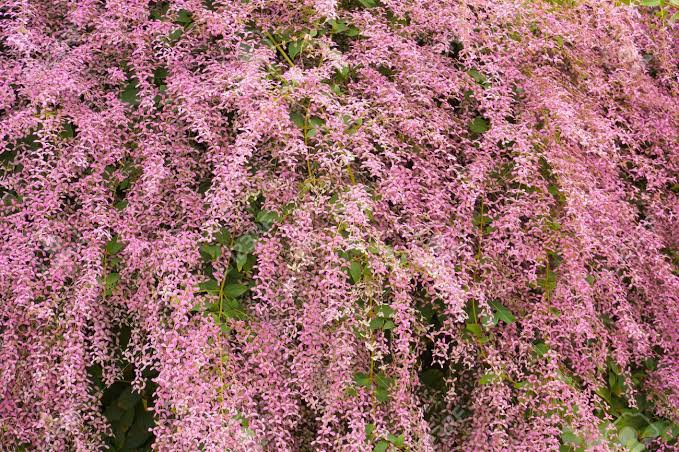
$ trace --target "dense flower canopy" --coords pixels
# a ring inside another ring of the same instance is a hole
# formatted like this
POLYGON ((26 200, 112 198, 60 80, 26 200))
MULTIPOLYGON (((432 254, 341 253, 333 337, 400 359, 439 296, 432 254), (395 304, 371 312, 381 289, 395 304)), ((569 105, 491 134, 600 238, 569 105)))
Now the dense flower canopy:
POLYGON ((645 7, 594 0, 478 0, 427 2, 420 0, 180 0, 1 0, 0 5, 0 439, 3 450, 201 450, 210 451, 561 450, 672 449, 679 430, 679 32, 669 19, 674 3, 645 7))

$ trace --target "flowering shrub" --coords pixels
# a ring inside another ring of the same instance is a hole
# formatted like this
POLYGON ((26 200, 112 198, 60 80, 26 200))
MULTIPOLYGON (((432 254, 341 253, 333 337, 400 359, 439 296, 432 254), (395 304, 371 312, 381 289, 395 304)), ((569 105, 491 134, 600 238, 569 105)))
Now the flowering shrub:
POLYGON ((316 0, 292 1, 4 0, 0 6, 0 115, 2 220, 0 224, 0 442, 5 450, 57 450, 132 449, 230 451, 368 450, 636 450, 676 448, 679 431, 679 68, 677 27, 669 20, 677 3, 647 2, 647 8, 594 0, 424 2, 420 0, 316 0))

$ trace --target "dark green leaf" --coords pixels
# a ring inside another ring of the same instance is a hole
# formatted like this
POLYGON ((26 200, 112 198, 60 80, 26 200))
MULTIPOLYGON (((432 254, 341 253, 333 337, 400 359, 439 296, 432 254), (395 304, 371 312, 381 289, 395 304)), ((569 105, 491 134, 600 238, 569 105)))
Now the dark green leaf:
POLYGON ((220 244, 223 246, 229 246, 231 241, 231 235, 228 229, 223 227, 220 231, 215 234, 215 240, 220 244))
POLYGON ((354 261, 352 261, 349 268, 349 272, 352 280, 354 283, 358 283, 361 280, 363 272, 363 267, 360 262, 354 261))
POLYGON ((221 253, 221 245, 202 244, 200 248, 200 253, 204 260, 209 261, 214 261, 220 257, 221 253))
POLYGON ((534 344, 533 348, 533 352, 539 357, 543 357, 550 349, 550 347, 544 342, 541 341, 534 344))
POLYGON ((482 375, 479 380, 479 384, 483 385, 492 383, 500 380, 499 376, 493 373, 487 373, 483 375, 482 375))
POLYGON ((225 296, 232 298, 238 297, 246 292, 249 288, 247 286, 240 284, 228 284, 224 286, 223 292, 225 296))
POLYGON ((293 41, 288 44, 288 55, 292 60, 301 52, 303 45, 303 41, 293 41))
POLYGON ((486 83, 487 79, 486 78, 482 73, 475 69, 471 69, 467 72, 477 83, 482 85, 486 83))
POLYGON ((120 408, 127 410, 132 409, 140 399, 141 395, 133 391, 131 386, 127 386, 120 395, 116 403, 120 408))
POLYGON ((119 237, 115 236, 105 245, 105 249, 108 254, 113 255, 117 254, 119 252, 123 249, 125 245, 119 242, 118 243, 118 238, 119 237))
POLYGON ((372 319, 369 326, 371 330, 378 330, 383 328, 385 323, 385 320, 381 318, 374 318, 376 319, 372 319))
POLYGON ((219 290, 219 283, 214 279, 210 279, 208 280, 203 282, 198 285, 200 291, 207 292, 218 292, 219 290))
POLYGON ((300 113, 296 111, 292 111, 289 116, 292 122, 298 127, 303 129, 305 126, 306 121, 304 116, 300 113))
POLYGON ((483 335, 483 332, 481 326, 475 323, 467 323, 465 327, 466 331, 467 331, 473 335, 479 337, 483 335))
POLYGON ((494 300, 489 303, 494 310, 495 316, 500 320, 504 321, 505 323, 509 324, 515 321, 514 315, 503 305, 498 301, 494 300))
POLYGON ((377 400, 381 403, 387 402, 389 398, 389 394, 388 389, 382 387, 378 387, 375 391, 375 396, 377 400))
POLYGON ((387 441, 381 440, 374 446, 373 451, 374 452, 384 452, 388 450, 389 444, 387 441))
POLYGON ((470 122, 469 127, 470 131, 476 134, 480 134, 484 133, 489 130, 490 126, 488 121, 484 118, 479 116, 475 118, 470 122))
POLYGON ((66 121, 63 125, 62 131, 59 134, 60 137, 65 139, 69 139, 74 137, 75 135, 75 130, 74 125, 70 122, 66 121))
POLYGON ((193 18, 192 13, 186 10, 180 10, 178 13, 175 23, 181 24, 181 25, 185 27, 189 25, 193 22, 193 18))
POLYGON ((258 212, 256 217, 256 221, 262 225, 265 230, 268 230, 271 226, 274 223, 278 220, 278 216, 276 212, 263 210, 258 212))
POLYGON ((240 253, 249 254, 253 252, 255 247, 256 238, 251 235, 247 234, 237 238, 234 244, 234 250, 240 253))
POLYGON ((425 385, 429 387, 434 389, 441 390, 445 388, 445 380, 443 372, 439 369, 435 368, 431 368, 425 370, 420 373, 420 381, 425 385))
POLYGON ((370 378, 368 374, 362 373, 358 373, 354 374, 354 380, 358 386, 367 387, 369 387, 371 384, 370 378))
POLYGON ((381 304, 383 305, 378 306, 377 311, 378 315, 386 319, 388 318, 392 318, 395 312, 393 308, 386 304, 381 304))
POLYGON ((139 102, 137 98, 138 91, 137 82, 137 78, 132 78, 127 85, 120 95, 120 100, 127 103, 131 105, 135 105, 139 102))
POLYGON ((236 256, 235 260, 236 264, 236 267, 239 272, 242 271, 242 270, 247 262, 248 258, 247 254, 239 253, 236 256))
POLYGON ((137 448, 143 445, 151 436, 150 428, 154 425, 152 413, 143 409, 141 405, 138 406, 134 423, 127 433, 125 444, 125 449, 128 450, 137 448))
POLYGON ((117 284, 120 278, 119 274, 117 273, 110 273, 105 277, 104 282, 105 288, 109 290, 114 288, 117 284))
POLYGON ((385 320, 384 324, 382 328, 384 330, 390 330, 394 328, 395 328, 395 323, 391 320, 385 320))
POLYGON ((397 447, 403 447, 405 444, 405 439, 404 434, 397 435, 389 434, 387 436, 387 440, 389 441, 397 447))

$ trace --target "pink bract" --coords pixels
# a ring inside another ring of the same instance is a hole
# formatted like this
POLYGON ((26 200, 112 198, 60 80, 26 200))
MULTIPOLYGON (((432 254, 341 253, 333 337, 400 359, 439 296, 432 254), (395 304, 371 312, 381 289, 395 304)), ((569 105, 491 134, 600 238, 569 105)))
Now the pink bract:
POLYGON ((653 9, 598 0, 524 1, 319 0, 285 1, 3 0, 0 4, 0 297, 0 442, 2 450, 98 450, 108 445, 122 415, 105 410, 107 389, 124 383, 147 395, 134 415, 152 418, 154 450, 256 451, 503 450, 543 451, 578 445, 613 451, 625 416, 634 413, 669 433, 637 441, 673 448, 670 424, 679 422, 679 28, 653 9))

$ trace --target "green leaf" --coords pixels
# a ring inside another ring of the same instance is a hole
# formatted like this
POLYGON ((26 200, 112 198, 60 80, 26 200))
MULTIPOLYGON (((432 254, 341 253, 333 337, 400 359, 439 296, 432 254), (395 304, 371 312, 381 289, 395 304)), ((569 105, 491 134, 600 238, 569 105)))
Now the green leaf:
POLYGON ((74 137, 75 135, 75 130, 74 126, 71 122, 67 121, 63 124, 63 126, 62 130, 59 134, 60 137, 65 139, 69 139, 74 137))
POLYGON ((477 83, 482 85, 486 83, 487 79, 486 78, 482 73, 475 69, 471 69, 467 72, 477 83))
POLYGON ((357 28, 353 26, 351 26, 345 33, 346 36, 353 37, 358 36, 360 33, 360 29, 357 28))
POLYGON ((154 85, 160 87, 165 85, 165 81, 169 73, 167 67, 161 66, 154 70, 153 77, 153 81, 154 85))
POLYGON ((397 447, 403 447, 405 444, 405 439, 404 434, 397 435, 389 434, 387 436, 387 440, 393 444, 397 447))
POLYGON ((641 434, 641 439, 656 438, 662 435, 666 431, 667 427, 667 422, 663 421, 657 421, 650 424, 645 428, 641 434))
POLYGON ((141 397, 140 394, 133 391, 131 386, 127 386, 123 391, 118 398, 117 403, 116 401, 117 406, 123 409, 128 410, 134 407, 141 397))
POLYGON ((288 44, 288 55, 291 60, 295 60, 294 59, 301 51, 303 47, 304 42, 302 41, 293 41, 288 44))
POLYGON ((645 445, 635 440, 627 443, 626 446, 630 451, 631 452, 641 452, 645 450, 647 450, 646 449, 645 445))
POLYGON ((484 385, 493 383, 499 380, 500 378, 499 376, 493 373, 487 373, 483 375, 482 375, 479 380, 479 384, 484 385))
POLYGON ((200 291, 207 292, 218 292, 219 290, 219 286, 218 282, 214 279, 210 279, 199 284, 198 287, 200 291))
POLYGON ((518 381, 520 382, 516 382, 513 384, 514 388, 518 389, 522 389, 530 386, 530 383, 525 381, 518 381))
POLYGON ((384 452, 388 450, 389 444, 387 441, 381 440, 374 446, 373 451, 374 452, 384 452))
POLYGON ((378 306, 377 311, 378 315, 381 317, 386 318, 384 319, 392 318, 395 312, 393 308, 386 304, 381 304, 383 305, 378 306))
POLYGON ((390 330, 394 328, 395 328, 395 323, 391 320, 385 320, 384 324, 382 328, 384 330, 390 330))
POLYGON ((565 430, 561 435, 561 440, 566 444, 580 444, 580 438, 575 433, 570 430, 565 430))
POLYGON ((109 273, 104 279, 104 284, 105 288, 109 291, 113 289, 117 284, 120 278, 119 274, 117 273, 109 273))
POLYGON ((255 248, 256 239, 253 235, 246 234, 237 238, 234 244, 234 250, 240 253, 249 254, 253 252, 255 248))
POLYGON ((223 246, 229 246, 231 241, 231 235, 228 229, 223 227, 220 231, 215 234, 215 240, 220 244, 223 246))
POLYGON ((237 269, 240 273, 247 262, 248 256, 247 258, 247 254, 239 253, 236 256, 235 260, 237 269))
POLYGON ((445 389, 445 378, 443 373, 440 369, 434 368, 430 368, 425 370, 420 373, 420 381, 425 385, 429 387, 434 389, 441 390, 445 389))
POLYGON ((180 10, 175 21, 175 23, 182 24, 180 25, 186 26, 185 27, 189 25, 193 22, 193 18, 192 13, 186 10, 180 10))
POLYGON ((360 262, 354 261, 352 261, 349 268, 349 272, 352 280, 354 283, 358 283, 361 280, 363 272, 363 267, 360 262))
POLYGON ((480 134, 484 133, 489 130, 490 126, 488 120, 480 116, 475 118, 470 122, 469 127, 470 131, 476 134, 480 134))
POLYGON ((618 437, 621 444, 626 445, 631 442, 636 443, 637 439, 636 436, 636 432, 634 428, 627 426, 620 430, 618 437))
POLYGON ((679 11, 677 12, 676 12, 670 17, 669 22, 671 23, 675 23, 679 21, 679 11))
POLYGON ((315 128, 324 126, 326 121, 321 118, 316 116, 313 116, 309 118, 309 126, 315 128))
POLYGON ((381 387, 377 387, 375 391, 375 396, 378 401, 378 402, 383 403, 389 400, 389 392, 387 388, 381 387))
POLYGON ((223 303, 225 304, 224 309, 224 313, 226 317, 240 320, 244 320, 247 318, 247 314, 238 300, 232 299, 228 299, 223 303))
POLYGON ((661 5, 661 1, 659 0, 642 0, 641 3, 641 5, 648 7, 656 7, 661 5))
POLYGON ((499 319, 496 315, 490 316, 483 315, 480 320, 481 320, 481 324, 486 328, 490 328, 497 325, 499 320, 499 319))
POLYGON ((358 373, 354 374, 354 380, 358 386, 364 387, 368 387, 371 385, 371 381, 369 375, 364 373, 358 373))
POLYGON ((305 127, 306 121, 305 117, 299 112, 298 111, 294 111, 289 113, 289 115, 292 122, 298 127, 303 129, 305 127))
POLYGON ((181 37, 183 35, 184 31, 182 28, 178 28, 170 33, 167 37, 168 41, 172 44, 176 43, 181 37))
POLYGON ((209 261, 214 261, 220 257, 221 253, 221 245, 202 244, 200 248, 200 253, 204 260, 209 261))
POLYGON ((142 406, 138 406, 136 413, 134 424, 131 427, 127 433, 127 437, 125 443, 125 450, 131 450, 142 446, 151 436, 150 428, 154 426, 153 415, 151 412, 144 410, 142 406))
POLYGON ((481 326, 475 323, 467 323, 465 326, 465 330, 477 337, 483 336, 483 332, 481 326))
POLYGON ((127 103, 131 105, 137 105, 139 102, 137 98, 138 91, 137 78, 132 78, 124 89, 120 95, 120 100, 127 103))
POLYGON ((338 34, 343 32, 349 29, 349 28, 346 22, 340 19, 338 20, 332 20, 328 22, 331 25, 332 29, 331 33, 334 34, 338 34))
POLYGON ((539 357, 543 357, 550 349, 550 348, 545 342, 541 341, 534 344, 533 348, 533 352, 539 357))
POLYGON ((378 373, 374 375, 374 379, 377 386, 382 388, 387 389, 394 383, 394 379, 385 375, 382 373, 378 373))
POLYGON ((359 0, 359 2, 363 7, 368 8, 372 8, 377 6, 377 1, 375 0, 359 0))
POLYGON ((381 318, 374 318, 376 319, 372 319, 369 326, 371 330, 378 330, 383 328, 385 324, 385 320, 381 318))
POLYGON ((121 251, 124 247, 125 245, 121 243, 118 242, 118 237, 114 236, 110 241, 106 243, 105 248, 106 252, 110 255, 114 255, 121 251))
POLYGON ((268 230, 271 226, 274 223, 278 220, 278 216, 276 212, 263 210, 258 212, 256 217, 256 221, 261 224, 264 229, 268 230))
POLYGON ((514 316, 509 309, 508 309, 498 301, 494 300, 490 302, 491 307, 493 307, 495 316, 500 320, 501 320, 508 324, 512 323, 516 320, 514 316))
POLYGON ((369 440, 373 433, 375 429, 375 424, 371 423, 367 423, 366 426, 365 430, 366 434, 366 440, 369 440))
POLYGON ((225 296, 232 298, 238 297, 248 291, 249 287, 245 285, 241 284, 228 284, 224 286, 223 292, 225 296))

